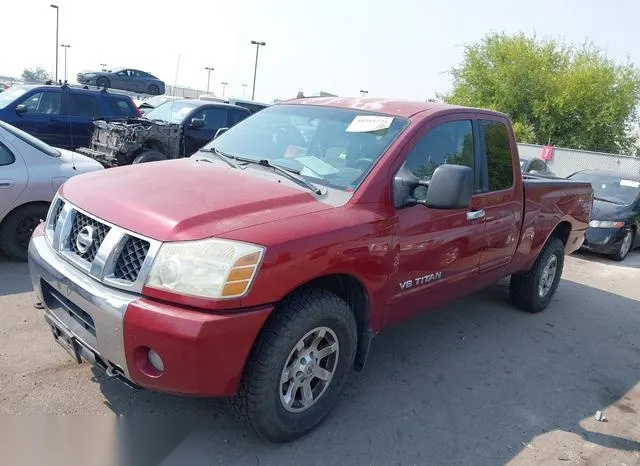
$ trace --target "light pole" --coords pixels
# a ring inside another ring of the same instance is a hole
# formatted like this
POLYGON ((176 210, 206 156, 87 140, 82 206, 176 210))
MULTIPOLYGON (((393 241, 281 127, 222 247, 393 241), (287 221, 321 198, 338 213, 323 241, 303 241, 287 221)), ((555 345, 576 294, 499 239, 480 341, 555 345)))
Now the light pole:
POLYGON ((102 71, 106 71, 107 64, 100 63, 102 64, 100 64, 102 68, 101 72, 102 71))
POLYGON ((208 73, 207 84, 207 93, 209 93, 210 77, 211 71, 214 71, 214 68, 212 67, 205 67, 205 71, 206 69, 208 73))
POLYGON ((64 78, 65 84, 67 81, 67 74, 68 70, 67 63, 67 49, 71 47, 70 45, 61 44, 60 47, 64 48, 64 78))
POLYGON ((55 80, 57 83, 58 79, 58 48, 59 50, 58 43, 59 21, 59 9, 58 5, 51 4, 50 7, 54 8, 56 11, 56 43, 55 48, 56 52, 55 57, 55 80))
POLYGON ((242 84, 243 90, 243 100, 245 97, 245 93, 247 85, 248 84, 242 84))
POLYGON ((369 92, 368 90, 360 90, 361 93, 364 98, 369 92))
POLYGON ((226 87, 228 84, 228 82, 221 82, 222 86, 223 86, 222 89, 222 95, 224 98, 225 94, 226 87))
POLYGON ((256 45, 256 54, 254 70, 253 86, 252 93, 252 100, 254 100, 255 96, 255 89, 256 81, 257 67, 259 50, 260 46, 266 46, 266 43, 253 40, 251 42, 252 45, 256 45))

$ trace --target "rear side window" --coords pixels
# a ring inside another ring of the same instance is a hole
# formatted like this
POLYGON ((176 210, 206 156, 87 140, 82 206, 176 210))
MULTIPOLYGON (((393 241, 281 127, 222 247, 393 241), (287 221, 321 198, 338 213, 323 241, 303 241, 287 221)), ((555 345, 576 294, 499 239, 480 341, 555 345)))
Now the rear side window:
MULTIPOLYGON (((437 167, 444 164, 456 164, 474 168, 474 153, 472 124, 470 120, 462 120, 444 123, 433 128, 420 139, 410 153, 406 162, 407 168, 415 175, 422 180, 429 181, 437 167)), ((424 199, 426 195, 426 187, 420 186, 415 189, 414 194, 417 199, 424 199)))
POLYGON ((86 117, 91 118, 95 118, 100 116, 100 111, 97 103, 94 97, 90 95, 69 93, 69 115, 74 116, 86 117))
POLYGON ((486 155, 486 159, 488 174, 488 191, 498 191, 507 189, 513 186, 513 165, 508 132, 507 128, 503 123, 484 120, 481 124, 483 131, 483 137, 486 155))
POLYGON ((240 111, 230 111, 229 114, 228 122, 228 126, 231 127, 238 123, 249 116, 249 113, 240 111))
POLYGON ((124 117, 137 116, 136 109, 131 99, 127 98, 111 96, 107 99, 109 103, 109 107, 115 116, 120 116, 124 117))
POLYGON ((15 158, 13 154, 5 145, 0 142, 0 166, 4 166, 9 165, 15 162, 15 158))

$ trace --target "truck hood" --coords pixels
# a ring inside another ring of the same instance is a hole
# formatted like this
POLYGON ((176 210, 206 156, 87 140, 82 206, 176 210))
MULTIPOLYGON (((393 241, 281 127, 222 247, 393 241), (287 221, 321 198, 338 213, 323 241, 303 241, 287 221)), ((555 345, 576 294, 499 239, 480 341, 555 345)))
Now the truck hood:
POLYGON ((328 204, 319 201, 309 192, 302 191, 282 182, 280 178, 249 168, 242 170, 189 158, 178 160, 148 163, 109 169, 72 178, 61 187, 61 195, 70 202, 89 213, 115 225, 160 241, 179 241, 200 239, 223 234, 235 230, 331 208, 328 204))

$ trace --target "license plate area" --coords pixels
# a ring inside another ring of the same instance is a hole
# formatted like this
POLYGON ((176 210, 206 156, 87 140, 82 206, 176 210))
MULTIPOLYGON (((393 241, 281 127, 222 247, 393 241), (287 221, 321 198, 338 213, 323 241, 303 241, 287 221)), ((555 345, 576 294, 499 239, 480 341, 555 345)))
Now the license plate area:
POLYGON ((78 339, 65 329, 64 330, 59 326, 55 325, 53 322, 49 322, 55 341, 63 347, 72 357, 78 364, 82 363, 83 348, 78 341, 78 339))

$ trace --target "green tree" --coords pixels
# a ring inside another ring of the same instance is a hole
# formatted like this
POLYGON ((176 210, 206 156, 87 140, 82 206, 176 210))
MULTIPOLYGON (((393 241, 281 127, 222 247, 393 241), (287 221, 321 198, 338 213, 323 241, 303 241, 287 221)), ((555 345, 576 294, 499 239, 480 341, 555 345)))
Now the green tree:
POLYGON ((47 81, 51 79, 50 73, 47 73, 45 69, 40 67, 36 67, 35 69, 24 69, 21 76, 23 80, 28 81, 39 82, 43 82, 47 81))
POLYGON ((542 40, 522 34, 510 36, 502 33, 489 35, 478 42, 465 47, 464 59, 460 66, 452 70, 453 88, 452 93, 440 96, 448 103, 494 109, 508 114, 514 123, 514 130, 520 142, 544 144, 550 142, 554 145, 587 150, 628 153, 633 152, 634 139, 630 134, 631 125, 637 119, 637 107, 640 96, 640 73, 631 63, 617 64, 592 45, 571 46, 554 40, 542 40))

